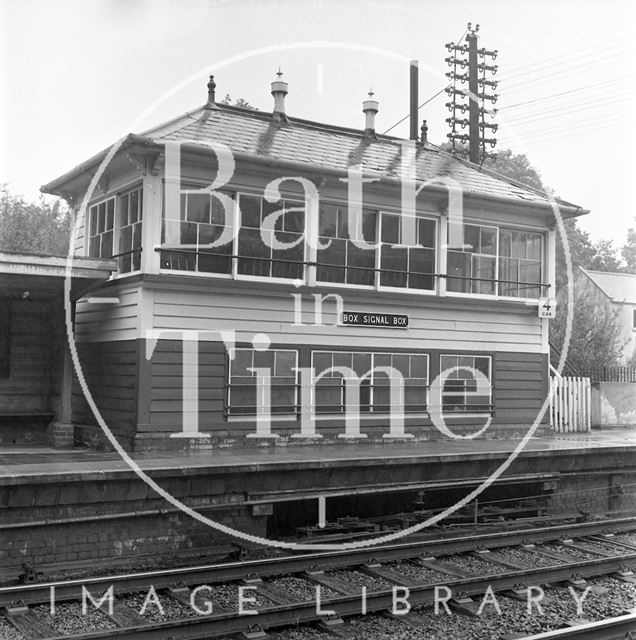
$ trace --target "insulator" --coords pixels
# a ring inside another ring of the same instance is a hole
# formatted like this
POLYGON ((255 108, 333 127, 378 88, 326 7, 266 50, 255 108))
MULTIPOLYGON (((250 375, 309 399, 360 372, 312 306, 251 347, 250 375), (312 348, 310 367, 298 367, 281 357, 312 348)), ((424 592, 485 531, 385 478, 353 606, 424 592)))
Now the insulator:
POLYGON ((484 79, 480 79, 479 78, 478 83, 483 86, 489 86, 493 88, 494 90, 498 85, 498 81, 488 80, 484 79))
POLYGON ((482 63, 478 63, 477 68, 481 71, 489 71, 493 73, 494 74, 496 73, 498 69, 498 65, 489 65, 482 63))

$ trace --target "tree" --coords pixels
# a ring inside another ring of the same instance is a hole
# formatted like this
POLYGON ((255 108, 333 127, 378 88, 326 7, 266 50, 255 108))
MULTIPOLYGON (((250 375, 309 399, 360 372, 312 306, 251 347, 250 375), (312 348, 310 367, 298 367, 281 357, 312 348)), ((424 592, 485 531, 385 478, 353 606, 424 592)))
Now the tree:
POLYGON ((11 194, 6 185, 0 185, 0 250, 33 253, 43 253, 51 255, 66 255, 68 251, 71 219, 69 208, 60 200, 48 201, 41 197, 37 203, 27 201, 22 197, 11 194))
MULTIPOLYGON (((593 290, 580 278, 575 283, 573 294, 573 304, 572 327, 567 358, 569 364, 578 369, 583 370, 600 366, 610 366, 618 364, 622 359, 625 342, 622 332, 622 323, 619 310, 611 307, 607 302, 600 299, 593 290)), ((567 296, 566 289, 560 289, 557 298, 557 318, 550 323, 550 341, 559 349, 564 343, 566 326, 567 296)), ((552 361, 556 366, 557 360, 553 354, 552 361)))
MULTIPOLYGON (((593 366, 613 365, 621 361, 623 344, 622 327, 618 313, 597 299, 578 282, 576 276, 579 266, 590 269, 612 271, 622 269, 613 244, 610 240, 592 241, 588 233, 579 227, 575 218, 563 220, 571 258, 573 281, 569 283, 573 288, 573 322, 567 361, 576 368, 584 369, 593 366)), ((553 191, 544 185, 539 172, 533 167, 525 154, 514 154, 509 150, 498 151, 495 159, 487 158, 483 165, 506 177, 548 193, 553 191)), ((556 257, 556 292, 550 294, 557 297, 557 314, 550 324, 550 342, 559 348, 563 345, 566 327, 568 283, 564 244, 558 233, 556 257)), ((636 230, 631 235, 633 256, 636 264, 636 230)), ((553 365, 558 363, 556 352, 552 350, 553 365)), ((442 145, 449 151, 450 145, 442 145)))
POLYGON ((252 105, 246 100, 242 98, 239 98, 234 101, 232 101, 231 95, 227 94, 221 101, 222 104, 224 104, 243 108, 253 110, 259 110, 252 105))
MULTIPOLYGON (((626 265, 626 271, 636 274, 636 228, 630 228, 628 231, 627 240, 621 249, 621 253, 626 265)), ((633 219, 636 223, 636 218, 633 219)))

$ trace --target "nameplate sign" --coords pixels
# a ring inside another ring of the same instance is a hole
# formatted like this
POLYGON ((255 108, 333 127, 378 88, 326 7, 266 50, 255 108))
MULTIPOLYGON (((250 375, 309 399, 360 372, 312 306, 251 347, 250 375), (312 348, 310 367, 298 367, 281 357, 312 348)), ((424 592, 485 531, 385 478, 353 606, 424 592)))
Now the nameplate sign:
POLYGON ((379 313, 361 312, 354 312, 344 311, 341 315, 341 324, 348 326, 365 326, 374 327, 397 328, 408 328, 409 322, 409 315, 379 313))

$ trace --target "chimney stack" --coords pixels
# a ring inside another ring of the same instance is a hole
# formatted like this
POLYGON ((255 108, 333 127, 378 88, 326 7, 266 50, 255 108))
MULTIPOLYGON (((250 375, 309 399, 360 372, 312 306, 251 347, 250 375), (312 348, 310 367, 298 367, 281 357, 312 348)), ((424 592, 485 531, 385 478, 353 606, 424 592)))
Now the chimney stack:
POLYGON ((410 139, 414 141, 418 140, 418 60, 411 60, 410 63, 410 139))
POLYGON ((374 92, 370 89, 369 94, 369 98, 363 102, 363 112, 366 116, 365 127, 365 132, 375 134, 375 117, 379 109, 379 105, 378 101, 373 99, 374 92))
POLYGON ((278 79, 273 81, 271 84, 271 93, 274 98, 274 106, 273 115, 276 120, 282 120, 287 121, 287 117, 285 113, 285 97, 288 92, 288 83, 282 80, 282 73, 280 69, 277 73, 278 79))

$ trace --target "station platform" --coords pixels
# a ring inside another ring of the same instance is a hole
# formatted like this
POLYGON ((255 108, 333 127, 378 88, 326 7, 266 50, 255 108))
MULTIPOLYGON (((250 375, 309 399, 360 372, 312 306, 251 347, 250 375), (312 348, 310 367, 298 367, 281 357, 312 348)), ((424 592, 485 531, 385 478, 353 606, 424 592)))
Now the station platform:
MULTIPOLYGON (((340 445, 273 446, 214 450, 184 454, 134 455, 134 462, 158 484, 185 505, 224 525, 262 537, 272 535, 272 522, 292 524, 318 515, 318 497, 327 499, 329 517, 333 517, 339 505, 348 510, 360 505, 397 510, 439 495, 461 497, 490 479, 521 443, 521 439, 411 442, 395 441, 379 445, 345 442, 340 445)), ((137 567, 140 557, 173 560, 178 554, 199 554, 206 558, 236 540, 196 520, 168 502, 142 480, 118 454, 81 449, 68 450, 13 446, 0 448, 0 566, 7 565, 15 574, 25 560, 36 565, 99 561, 137 567)), ((540 497, 546 513, 636 511, 636 429, 620 428, 531 438, 488 490, 540 497)))
MULTIPOLYGON (((139 467, 154 477, 176 472, 186 476, 196 474, 203 470, 213 470, 226 473, 249 473, 270 470, 300 470, 312 467, 333 468, 376 465, 456 463, 477 460, 502 462, 520 445, 521 439, 453 440, 449 439, 425 442, 388 441, 383 445, 346 442, 340 444, 230 448, 174 454, 130 454, 139 467)), ((41 446, 0 446, 0 486, 4 486, 40 480, 103 479, 135 475, 128 464, 116 453, 99 452, 86 449, 57 449, 41 446)), ((518 455, 518 458, 552 458, 566 455, 579 456, 618 455, 633 454, 636 465, 636 427, 599 430, 586 433, 565 433, 530 438, 518 455)))

